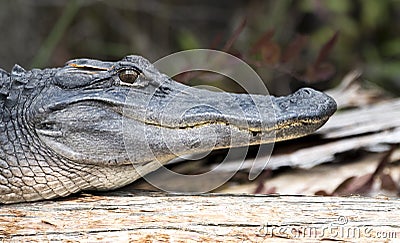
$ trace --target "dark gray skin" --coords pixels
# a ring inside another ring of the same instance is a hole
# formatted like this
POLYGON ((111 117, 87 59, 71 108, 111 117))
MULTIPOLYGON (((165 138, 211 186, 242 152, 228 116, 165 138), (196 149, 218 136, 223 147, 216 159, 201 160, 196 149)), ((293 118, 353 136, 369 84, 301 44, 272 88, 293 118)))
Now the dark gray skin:
POLYGON ((49 69, 27 71, 16 65, 10 73, 0 70, 0 203, 11 203, 32 201, 65 196, 83 190, 109 190, 123 186, 158 168, 177 156, 223 148, 274 142, 303 136, 313 132, 323 125, 336 110, 336 104, 332 98, 320 92, 307 88, 285 97, 239 94, 226 94, 188 87, 178 83, 160 73, 144 58, 137 56, 128 56, 117 62, 105 62, 88 59, 70 60, 64 67, 49 69))

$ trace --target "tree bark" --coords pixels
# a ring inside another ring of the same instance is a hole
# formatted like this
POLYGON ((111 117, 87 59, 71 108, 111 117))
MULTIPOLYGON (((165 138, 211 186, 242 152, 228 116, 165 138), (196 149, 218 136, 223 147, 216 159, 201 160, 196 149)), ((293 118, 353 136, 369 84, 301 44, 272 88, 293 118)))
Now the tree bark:
POLYGON ((217 194, 191 195, 177 195, 154 192, 137 191, 133 192, 120 191, 94 195, 82 194, 75 198, 0 206, 0 242, 53 241, 99 241, 116 242, 139 241, 240 241, 261 241, 273 239, 278 242, 299 239, 315 242, 322 240, 347 240, 359 242, 371 242, 394 241, 400 238, 400 199, 353 197, 333 197, 282 195, 239 195, 217 194))

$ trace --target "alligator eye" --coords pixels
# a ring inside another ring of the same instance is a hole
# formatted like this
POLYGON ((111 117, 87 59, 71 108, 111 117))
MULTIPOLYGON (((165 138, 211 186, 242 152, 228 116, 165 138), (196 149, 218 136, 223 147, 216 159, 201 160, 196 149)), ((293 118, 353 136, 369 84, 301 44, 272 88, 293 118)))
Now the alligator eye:
POLYGON ((135 70, 129 69, 124 69, 126 70, 121 70, 119 74, 119 79, 123 82, 129 84, 133 84, 137 79, 139 75, 139 72, 135 70))

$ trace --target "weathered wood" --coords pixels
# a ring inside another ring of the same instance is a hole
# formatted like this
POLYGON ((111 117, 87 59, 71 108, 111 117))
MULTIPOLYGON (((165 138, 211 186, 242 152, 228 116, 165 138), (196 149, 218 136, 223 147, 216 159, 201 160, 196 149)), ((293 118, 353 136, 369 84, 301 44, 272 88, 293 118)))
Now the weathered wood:
POLYGON ((330 240, 347 240, 363 242, 381 242, 385 240, 395 240, 400 238, 400 200, 384 198, 300 196, 258 195, 220 195, 216 194, 198 195, 175 195, 152 192, 137 192, 133 193, 121 192, 84 196, 60 200, 11 205, 1 205, 0 210, 0 242, 41 241, 100 241, 116 242, 132 240, 183 241, 261 241, 271 239, 278 241, 297 238, 309 241, 330 240))
POLYGON ((400 98, 380 102, 376 104, 345 111, 340 111, 332 116, 324 126, 317 132, 325 138, 335 139, 372 133, 382 132, 400 127, 400 98))

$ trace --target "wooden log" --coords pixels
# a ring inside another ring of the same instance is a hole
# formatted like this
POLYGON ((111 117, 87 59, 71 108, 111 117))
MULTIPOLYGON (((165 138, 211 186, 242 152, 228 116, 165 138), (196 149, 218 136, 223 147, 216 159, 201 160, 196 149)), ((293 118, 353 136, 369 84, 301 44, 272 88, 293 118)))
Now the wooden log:
POLYGON ((201 241, 248 242, 269 240, 273 239, 277 242, 299 239, 315 242, 322 240, 348 240, 354 242, 370 242, 395 241, 400 238, 400 200, 387 198, 339 197, 260 195, 232 195, 222 194, 186 195, 175 195, 156 192, 145 192, 141 191, 131 192, 120 191, 94 195, 82 194, 78 197, 58 200, 9 205, 1 205, 0 210, 0 242, 28 242, 57 241, 70 242, 83 241, 88 242, 99 241, 116 242, 139 241, 201 241))

